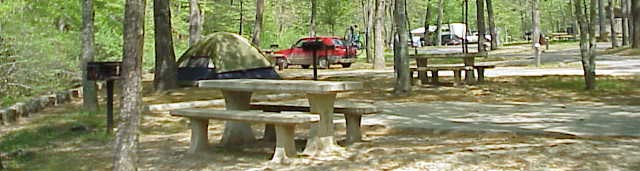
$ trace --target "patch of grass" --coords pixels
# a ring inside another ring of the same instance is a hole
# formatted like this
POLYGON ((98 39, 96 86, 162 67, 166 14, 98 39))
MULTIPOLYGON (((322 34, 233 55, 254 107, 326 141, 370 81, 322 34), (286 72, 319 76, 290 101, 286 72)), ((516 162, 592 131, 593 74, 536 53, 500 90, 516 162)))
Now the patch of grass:
POLYGON ((524 77, 518 80, 518 84, 523 85, 530 87, 542 87, 551 89, 555 89, 569 91, 590 93, 599 94, 616 94, 633 91, 634 89, 638 89, 637 84, 638 83, 637 79, 624 80, 619 78, 609 77, 600 77, 596 78, 596 82, 597 86, 596 90, 590 91, 585 90, 584 78, 575 76, 574 77, 564 76, 548 76, 532 79, 524 77))
POLYGON ((505 100, 528 102, 548 101, 569 102, 587 101, 590 102, 599 102, 617 105, 636 105, 640 104, 640 88, 636 85, 640 85, 640 77, 619 77, 605 76, 597 77, 596 81, 597 87, 595 90, 585 90, 585 85, 583 77, 579 76, 544 76, 540 77, 517 77, 491 78, 489 83, 481 85, 482 88, 492 92, 492 96, 505 100))
MULTIPOLYGON (((19 168, 19 170, 58 170, 63 168, 57 167, 53 168, 49 168, 49 164, 67 167, 79 167, 73 165, 56 163, 51 161, 62 160, 68 160, 68 155, 72 155, 71 152, 67 155, 61 154, 42 154, 52 151, 49 149, 68 148, 70 144, 83 144, 87 143, 92 144, 96 143, 101 144, 105 144, 112 139, 112 136, 105 134, 104 112, 100 112, 96 114, 81 112, 72 112, 72 113, 49 115, 32 122, 33 126, 10 133, 0 138, 0 150, 4 153, 13 153, 17 154, 11 160, 6 161, 9 168, 19 168), (44 169, 35 169, 37 168, 46 168, 44 169)), ((75 160, 83 160, 81 157, 75 160)))

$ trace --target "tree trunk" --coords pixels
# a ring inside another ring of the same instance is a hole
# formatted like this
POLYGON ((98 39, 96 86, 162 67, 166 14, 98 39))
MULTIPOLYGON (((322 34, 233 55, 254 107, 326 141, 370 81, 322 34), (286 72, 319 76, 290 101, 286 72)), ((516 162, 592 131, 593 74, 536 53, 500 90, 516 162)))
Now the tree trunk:
POLYGON ((375 13, 374 0, 366 0, 367 2, 367 20, 365 37, 366 41, 365 44, 366 50, 367 62, 372 63, 374 58, 374 52, 373 47, 374 43, 373 42, 374 36, 373 32, 375 13))
MULTIPOLYGON (((276 16, 277 14, 276 21, 278 30, 277 33, 277 37, 281 37, 283 35, 284 31, 284 20, 285 14, 284 5, 280 5, 277 7, 277 11, 276 16)), ((278 3, 283 3, 279 0, 275 2, 278 3)))
POLYGON ((540 46, 541 48, 540 40, 540 27, 539 29, 540 21, 540 17, 538 3, 539 0, 532 0, 532 30, 532 38, 533 42, 534 54, 536 61, 536 66, 539 66, 541 62, 540 55, 540 46))
POLYGON ((438 15, 436 21, 436 42, 436 46, 441 46, 442 44, 442 33, 441 29, 442 25, 442 21, 444 16, 444 0, 438 0, 438 15))
POLYGON ((93 0, 83 0, 82 17, 83 21, 82 36, 81 34, 82 44, 82 55, 80 63, 82 74, 83 96, 83 110, 94 113, 98 111, 98 105, 96 83, 93 81, 87 79, 87 63, 94 60, 95 51, 94 30, 94 17, 93 0))
POLYGON ((253 32, 253 37, 252 41, 255 46, 256 44, 256 47, 260 47, 260 38, 262 25, 263 21, 264 5, 264 0, 256 0, 256 17, 255 24, 253 32))
POLYGON ((425 16, 423 26, 425 28, 424 35, 423 33, 424 46, 428 45, 430 41, 429 38, 429 24, 431 17, 431 6, 430 1, 432 0, 427 0, 427 2, 425 12, 425 16))
MULTIPOLYGON (((525 36, 525 35, 529 30, 526 22, 527 22, 526 18, 527 18, 525 10, 526 10, 527 3, 525 2, 528 0, 521 0, 517 2, 519 2, 519 6, 521 6, 524 8, 520 8, 520 12, 521 26, 522 35, 525 36)), ((525 37, 522 38, 526 39, 525 37)))
POLYGON ((640 1, 636 0, 631 0, 632 10, 631 10, 633 22, 633 31, 631 31, 632 33, 632 47, 635 48, 640 48, 640 34, 637 33, 640 33, 640 1))
POLYGON ((395 54, 394 55, 396 79, 394 89, 394 95, 399 96, 408 96, 411 91, 411 87, 410 83, 411 79, 409 75, 409 67, 408 48, 408 44, 405 42, 408 42, 409 34, 407 28, 407 22, 405 2, 407 0, 395 0, 394 16, 395 26, 396 27, 398 40, 394 46, 398 50, 394 50, 395 54))
POLYGON ((154 88, 156 92, 159 92, 175 88, 177 87, 177 66, 176 62, 172 36, 171 12, 170 8, 169 0, 154 0, 154 9, 155 53, 154 88))
POLYGON ((589 24, 589 51, 588 56, 585 56, 585 58, 582 58, 582 62, 585 74, 586 90, 592 90, 596 88, 595 76, 596 76, 595 70, 596 68, 595 58, 596 56, 596 34, 595 32, 596 24, 595 22, 597 17, 596 12, 596 0, 591 0, 590 9, 590 21, 594 21, 589 24))
POLYGON ((193 45, 199 40, 201 36, 202 24, 202 20, 201 11, 198 2, 198 0, 189 0, 190 4, 189 31, 190 34, 189 39, 189 46, 193 45))
POLYGON ((617 36, 615 28, 615 17, 614 10, 615 5, 614 0, 609 0, 609 7, 607 11, 608 12, 610 27, 610 34, 612 46, 613 48, 617 48, 618 46, 618 44, 616 36, 617 36))
POLYGON ((384 15, 385 13, 384 20, 385 25, 384 23, 385 33, 384 31, 385 41, 386 45, 385 48, 393 48, 394 40, 394 36, 396 31, 394 25, 393 27, 394 22, 393 13, 395 0, 385 0, 385 10, 384 15))
POLYGON ((627 46, 629 43, 629 27, 628 29, 629 22, 628 17, 629 13, 628 8, 628 0, 621 0, 622 19, 622 46, 627 46))
POLYGON ((245 1, 241 0, 239 2, 240 9, 239 10, 240 16, 238 17, 240 17, 238 25, 239 25, 238 32, 237 34, 242 35, 243 35, 244 25, 244 2, 245 1))
POLYGON ((596 27, 597 12, 596 10, 597 0, 591 0, 589 7, 589 18, 587 18, 587 14, 583 14, 583 7, 582 3, 575 3, 576 11, 576 16, 578 20, 580 27, 580 40, 581 58, 585 79, 586 89, 591 90, 596 88, 595 79, 595 61, 596 35, 595 31, 596 27))
POLYGON ((498 42, 499 38, 497 32, 495 24, 494 13, 493 9, 492 0, 486 0, 487 10, 487 17, 489 25, 489 29, 491 37, 491 50, 497 50, 498 46, 498 42))
POLYGON ((137 165, 138 158, 137 153, 138 147, 139 129, 142 107, 142 99, 141 94, 142 86, 141 82, 142 72, 142 61, 144 41, 144 27, 145 5, 145 0, 127 0, 125 8, 125 16, 123 40, 123 59, 122 70, 123 74, 122 93, 122 100, 120 112, 120 117, 115 141, 113 171, 130 171, 137 170, 137 165))
POLYGON ((311 11, 310 28, 310 35, 311 37, 315 37, 316 35, 316 24, 317 6, 317 0, 311 0, 311 11))
POLYGON ((478 39, 478 52, 481 53, 485 52, 485 48, 484 47, 486 30, 485 23, 485 19, 484 12, 485 14, 484 4, 484 0, 476 0, 477 8, 477 19, 478 39))
POLYGON ((374 52, 374 66, 373 64, 374 69, 379 70, 380 70, 384 69, 385 65, 384 52, 384 37, 383 33, 384 27, 385 3, 385 0, 375 0, 376 4, 376 7, 375 12, 376 10, 375 18, 374 37, 375 41, 374 43, 375 47, 374 52))
POLYGON ((626 0, 627 8, 627 15, 628 25, 627 25, 629 33, 629 37, 628 40, 630 45, 633 46, 634 36, 635 38, 634 21, 634 16, 632 0, 626 0))
POLYGON ((609 34, 606 27, 607 24, 606 19, 605 9, 605 5, 604 1, 607 1, 605 0, 597 0, 598 12, 598 16, 597 18, 599 22, 599 37, 598 41, 603 42, 609 41, 609 34))

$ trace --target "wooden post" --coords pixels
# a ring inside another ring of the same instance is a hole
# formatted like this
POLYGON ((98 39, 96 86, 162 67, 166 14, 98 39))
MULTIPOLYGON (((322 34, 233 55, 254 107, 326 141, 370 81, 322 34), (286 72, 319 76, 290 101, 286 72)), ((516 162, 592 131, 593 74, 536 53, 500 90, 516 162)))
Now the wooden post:
POLYGON ((113 130, 113 97, 114 91, 113 93, 114 84, 114 80, 109 79, 109 80, 106 81, 107 101, 107 125, 107 131, 106 129, 107 134, 111 134, 113 130))
POLYGON ((454 86, 460 86, 462 81, 461 80, 461 70, 455 70, 453 71, 454 73, 454 86))
POLYGON ((432 75, 432 83, 437 85, 439 82, 438 70, 433 70, 431 71, 432 75))

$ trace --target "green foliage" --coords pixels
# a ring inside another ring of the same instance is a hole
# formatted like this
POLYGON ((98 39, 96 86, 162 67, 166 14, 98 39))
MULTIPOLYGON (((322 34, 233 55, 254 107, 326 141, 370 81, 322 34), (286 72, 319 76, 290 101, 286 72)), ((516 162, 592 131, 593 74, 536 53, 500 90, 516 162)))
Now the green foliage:
MULTIPOLYGON (((18 154, 12 160, 8 161, 8 168, 18 168, 22 170, 58 170, 64 168, 81 167, 57 163, 61 160, 69 160, 68 156, 48 156, 45 154, 32 152, 39 149, 48 148, 65 148, 65 144, 86 143, 106 143, 111 140, 111 136, 105 134, 105 130, 104 115, 100 115, 80 112, 46 116, 37 121, 35 126, 27 128, 4 135, 0 144, 0 151, 4 153, 15 153, 21 151, 22 154, 18 154), (34 162, 35 160, 42 161, 40 162, 34 162)), ((77 153, 74 155, 81 155, 77 153)))
POLYGON ((4 97, 0 106, 5 106, 21 97, 33 95, 68 87, 71 81, 76 75, 76 56, 71 54, 79 54, 79 43, 76 36, 79 23, 78 15, 72 15, 79 10, 79 3, 55 3, 51 1, 39 0, 35 1, 11 1, 0 4, 0 39, 0 90, 0 96, 4 97))
POLYGON ((518 80, 518 85, 526 85, 526 87, 543 87, 549 89, 555 89, 559 90, 577 92, 586 93, 592 95, 618 95, 627 93, 631 93, 637 90, 637 85, 640 83, 637 78, 635 79, 627 79, 612 77, 597 77, 597 90, 591 91, 586 91, 585 89, 584 78, 575 76, 570 77, 566 76, 549 76, 547 77, 540 77, 536 79, 529 79, 525 78, 518 80))
MULTIPOLYGON (((33 0, 29 1, 5 1, 0 4, 0 84, 1 107, 24 96, 29 96, 59 89, 67 88, 79 79, 78 59, 80 55, 81 7, 81 1, 51 0, 33 0)), ((287 48, 299 38, 309 36, 310 0, 266 0, 262 33, 262 49, 274 44, 280 45, 281 49, 287 48)), ((118 61, 122 59, 124 0, 94 0, 96 53, 95 61, 118 61)), ((240 13, 244 14, 242 36, 250 38, 255 18, 255 0, 199 0, 204 16, 203 35, 221 31, 238 33, 240 24, 240 13), (243 1, 243 9, 239 8, 243 1)), ((362 1, 346 0, 320 0, 318 5, 317 32, 320 35, 344 36, 348 26, 358 25, 361 33, 365 28, 362 1)), ((501 30, 502 38, 508 37, 512 40, 519 40, 530 25, 530 8, 525 0, 493 0, 497 28, 501 30)), ((542 17, 541 24, 544 33, 559 31, 573 24, 570 5, 564 0, 547 0, 540 3, 542 17)), ((173 32, 176 55, 180 56, 187 48, 189 22, 189 0, 173 0, 171 3, 173 32)), ((407 0, 407 10, 411 28, 423 26, 426 6, 429 2, 433 13, 429 23, 434 24, 436 19, 437 0, 407 0)), ((152 70, 154 64, 153 1, 147 1, 147 6, 145 22, 144 71, 152 70)), ((453 1, 445 0, 443 23, 457 23, 462 22, 463 1, 453 1)), ((469 2, 469 30, 475 30, 475 3, 469 2)), ((387 15, 388 20, 393 19, 387 15)))

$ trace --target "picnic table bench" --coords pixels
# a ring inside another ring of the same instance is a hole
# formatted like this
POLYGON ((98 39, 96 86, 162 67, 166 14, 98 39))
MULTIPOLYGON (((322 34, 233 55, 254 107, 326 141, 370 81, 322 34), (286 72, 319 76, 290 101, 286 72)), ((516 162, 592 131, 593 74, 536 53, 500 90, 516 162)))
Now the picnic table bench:
MULTIPOLYGON (((350 143, 362 141, 361 123, 361 119, 362 115, 366 115, 378 113, 382 111, 381 109, 375 106, 368 104, 359 103, 345 102, 340 101, 335 104, 334 109, 334 113, 343 114, 345 118, 346 128, 346 142, 350 143)), ((285 103, 263 102, 251 104, 250 109, 253 110, 261 110, 267 112, 276 112, 291 111, 306 112, 310 112, 311 110, 308 103, 304 103, 287 102, 285 103)), ((265 133, 265 137, 268 137, 267 133, 265 133)), ((264 129, 267 131, 268 127, 264 129)))
MULTIPOLYGON (((431 82, 436 84, 439 83, 439 71, 453 71, 454 75, 454 86, 459 86, 462 82, 461 75, 462 71, 474 70, 472 66, 468 66, 448 65, 434 65, 430 66, 424 67, 411 68, 410 70, 410 74, 413 79, 413 72, 422 72, 426 73, 427 71, 431 72, 432 76, 431 78, 431 82)), ((428 78, 427 74, 422 74, 418 76, 423 76, 428 78)), ((411 81, 412 84, 415 81, 411 81)))
MULTIPOLYGON (((319 156, 345 150, 337 146, 334 137, 333 119, 334 105, 338 93, 360 89, 363 87, 361 82, 337 81, 286 80, 248 79, 223 79, 221 80, 208 80, 198 81, 198 87, 220 89, 225 99, 225 106, 226 110, 236 111, 237 110, 245 111, 250 110, 251 97, 254 91, 266 91, 278 93, 294 93, 292 92, 304 93, 309 103, 309 111, 314 114, 319 116, 319 122, 314 127, 306 146, 304 153, 311 156, 319 156)), ((225 122, 225 129, 221 141, 222 146, 228 146, 247 145, 255 142, 255 137, 249 124, 244 121, 239 121, 229 120, 225 122)), ((277 119, 281 116, 268 115, 277 119)))
POLYGON ((236 121, 254 123, 262 123, 275 125, 276 133, 276 146, 273 158, 272 159, 273 162, 281 162, 289 157, 293 157, 296 156, 296 151, 294 139, 295 133, 295 128, 297 124, 305 124, 319 122, 320 116, 308 113, 302 113, 298 112, 294 113, 281 113, 254 111, 224 110, 202 109, 190 108, 192 109, 183 109, 173 110, 169 113, 174 116, 186 117, 190 119, 191 125, 191 143, 189 152, 192 153, 203 151, 208 147, 208 129, 209 119, 223 120, 228 121, 236 121))
POLYGON ((490 68, 495 68, 495 65, 475 65, 475 57, 485 57, 488 55, 485 51, 484 53, 462 53, 440 54, 414 54, 409 57, 416 59, 416 67, 410 68, 410 72, 413 79, 413 72, 418 72, 418 77, 421 81, 421 83, 425 84, 429 82, 427 72, 432 72, 432 83, 439 84, 438 75, 439 71, 454 71, 454 85, 459 85, 462 83, 461 78, 461 74, 464 70, 465 74, 465 82, 469 83, 476 82, 480 82, 484 81, 484 70, 490 68), (436 59, 438 58, 458 58, 463 59, 463 64, 459 65, 429 65, 428 59, 436 59), (474 70, 478 70, 478 78, 476 81, 474 70))

